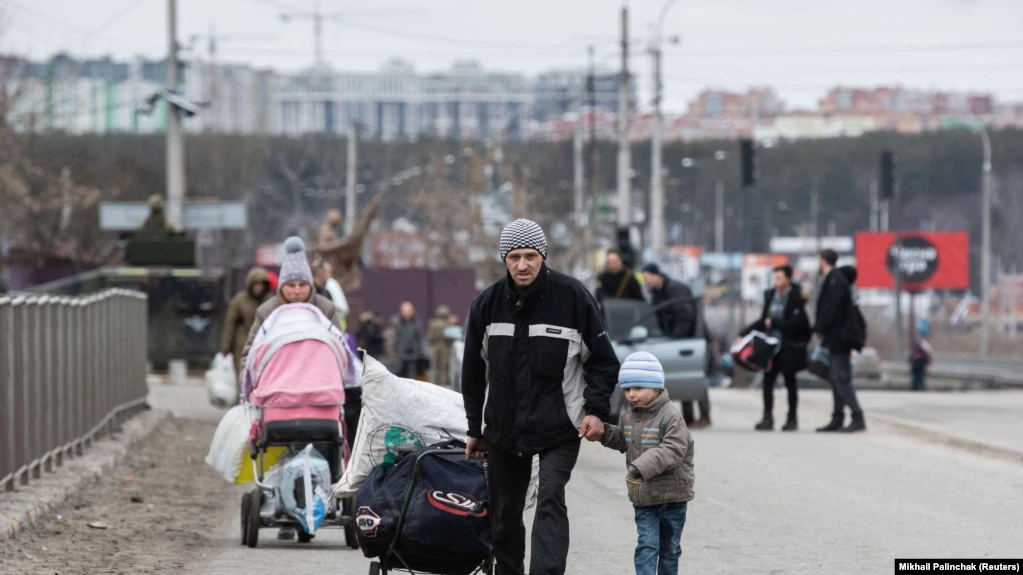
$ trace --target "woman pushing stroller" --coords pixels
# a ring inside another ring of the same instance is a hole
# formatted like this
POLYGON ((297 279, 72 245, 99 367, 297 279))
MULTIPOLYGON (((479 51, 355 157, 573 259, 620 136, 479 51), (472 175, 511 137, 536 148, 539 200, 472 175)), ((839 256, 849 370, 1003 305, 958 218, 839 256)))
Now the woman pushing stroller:
MULTIPOLYGON (((276 295, 259 306, 255 315, 255 320, 250 331, 240 359, 241 365, 245 366, 254 341, 264 323, 278 308, 288 304, 309 304, 314 306, 340 330, 341 322, 338 312, 332 302, 327 298, 317 294, 313 286, 313 276, 305 252, 305 245, 301 239, 293 236, 284 242, 285 254, 279 276, 279 289, 276 295)), ((278 539, 289 540, 296 538, 296 529, 284 526, 279 532, 278 539)), ((250 388, 242 390, 245 395, 251 392, 250 388)))

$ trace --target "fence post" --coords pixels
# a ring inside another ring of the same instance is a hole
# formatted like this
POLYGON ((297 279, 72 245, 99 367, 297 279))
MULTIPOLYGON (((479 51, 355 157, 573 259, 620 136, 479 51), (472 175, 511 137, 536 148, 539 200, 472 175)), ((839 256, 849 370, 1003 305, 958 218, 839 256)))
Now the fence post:
POLYGON ((75 436, 74 451, 76 456, 81 456, 83 452, 83 438, 85 431, 85 416, 87 409, 85 394, 85 381, 87 377, 84 360, 85 346, 85 298, 76 298, 75 303, 72 329, 74 336, 74 353, 75 371, 73 401, 75 413, 75 425, 74 432, 75 436))
POLYGON ((44 472, 53 472, 53 449, 56 442, 54 428, 56 419, 53 414, 55 401, 53 387, 54 367, 53 369, 54 358, 52 342, 54 335, 51 312, 53 301, 51 296, 40 297, 39 318, 41 352, 40 357, 41 361, 40 370, 43 385, 41 390, 43 409, 39 414, 43 424, 43 431, 40 435, 45 437, 42 451, 46 451, 41 466, 44 472))
MULTIPOLYGON (((16 383, 13 371, 13 335, 0 339, 0 406, 0 411, 3 415, 3 419, 0 424, 0 488, 8 492, 15 489, 15 481, 14 474, 17 470, 17 465, 15 449, 16 428, 14 418, 14 412, 16 408, 14 387, 16 383)), ((0 296, 0 331, 7 334, 13 334, 11 298, 0 296)))

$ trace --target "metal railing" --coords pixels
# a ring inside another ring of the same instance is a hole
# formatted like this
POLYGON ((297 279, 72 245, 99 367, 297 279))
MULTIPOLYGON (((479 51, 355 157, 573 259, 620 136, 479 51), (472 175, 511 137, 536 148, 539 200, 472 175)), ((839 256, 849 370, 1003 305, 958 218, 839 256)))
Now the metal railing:
POLYGON ((118 430, 121 422, 145 407, 146 394, 147 299, 143 293, 116 289, 81 297, 64 297, 24 295, 0 298, 0 489, 13 490, 62 465, 65 458, 80 456, 96 437, 118 430))

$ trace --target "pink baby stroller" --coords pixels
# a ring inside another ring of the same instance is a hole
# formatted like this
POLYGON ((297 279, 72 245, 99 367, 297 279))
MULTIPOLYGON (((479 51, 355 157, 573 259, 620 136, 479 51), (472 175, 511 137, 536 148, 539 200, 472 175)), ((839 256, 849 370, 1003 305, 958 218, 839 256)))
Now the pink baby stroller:
MULTIPOLYGON (((242 542, 253 548, 257 546, 259 528, 296 527, 299 543, 309 543, 314 536, 282 506, 281 490, 291 488, 298 507, 312 505, 313 497, 304 491, 301 480, 285 486, 268 484, 263 472, 265 459, 270 448, 285 448, 285 457, 296 454, 310 444, 329 466, 331 484, 340 480, 348 460, 343 413, 345 395, 344 374, 349 372, 352 357, 341 331, 312 304, 287 304, 276 309, 261 326, 248 354, 243 379, 242 397, 250 420, 250 454, 253 461, 256 488, 243 496, 241 510, 242 542)), ((348 547, 358 547, 350 500, 330 499, 322 526, 343 527, 348 547)))

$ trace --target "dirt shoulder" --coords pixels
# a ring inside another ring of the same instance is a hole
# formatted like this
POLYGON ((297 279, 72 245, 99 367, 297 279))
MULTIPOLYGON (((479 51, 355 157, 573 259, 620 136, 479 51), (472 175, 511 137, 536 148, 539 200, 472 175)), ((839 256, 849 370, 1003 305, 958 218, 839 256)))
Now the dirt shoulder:
POLYGON ((113 470, 56 508, 38 523, 11 540, 0 542, 0 574, 36 574, 59 575, 82 574, 132 574, 179 573, 187 565, 202 558, 214 545, 213 536, 228 508, 237 506, 236 491, 204 462, 215 428, 215 424, 172 418, 166 420, 113 470))

